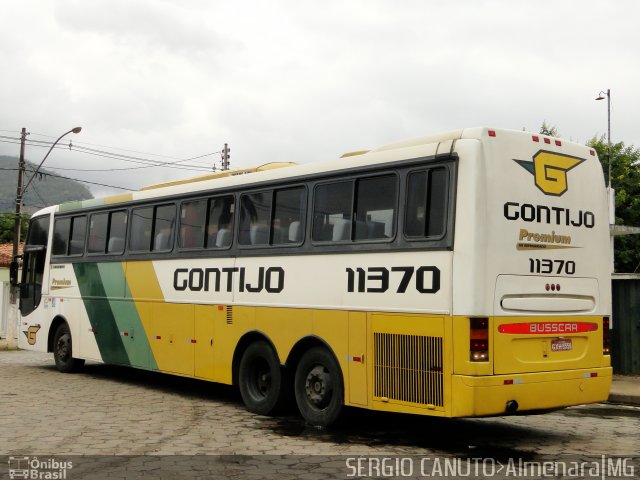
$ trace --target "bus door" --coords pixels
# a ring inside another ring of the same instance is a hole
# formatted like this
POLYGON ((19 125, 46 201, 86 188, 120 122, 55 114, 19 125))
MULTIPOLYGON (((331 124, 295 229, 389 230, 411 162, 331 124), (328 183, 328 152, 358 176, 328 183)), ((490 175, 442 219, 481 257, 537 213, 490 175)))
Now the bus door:
POLYGON ((19 306, 21 315, 26 316, 33 312, 40 304, 42 293, 45 264, 46 258, 50 216, 39 217, 32 220, 29 229, 23 255, 23 261, 22 280, 20 286, 20 301, 19 306))

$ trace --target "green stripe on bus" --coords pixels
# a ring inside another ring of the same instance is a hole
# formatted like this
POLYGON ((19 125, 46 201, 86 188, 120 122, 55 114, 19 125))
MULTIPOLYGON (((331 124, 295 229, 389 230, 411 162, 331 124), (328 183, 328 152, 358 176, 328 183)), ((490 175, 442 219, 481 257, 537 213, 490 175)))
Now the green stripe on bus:
POLYGON ((85 308, 92 327, 95 332, 95 337, 102 359, 106 363, 125 365, 131 365, 125 348, 123 344, 123 337, 116 323, 110 303, 107 297, 97 264, 93 263, 74 263, 73 265, 85 308))
POLYGON ((105 203, 103 198, 95 198, 97 199, 92 199, 80 201, 76 201, 68 202, 59 205, 58 211, 63 212, 85 208, 104 205, 105 203))
POLYGON ((146 368, 157 369, 157 365, 150 346, 147 333, 143 325, 126 283, 125 274, 122 262, 110 262, 97 264, 103 286, 118 328, 121 333, 124 347, 132 366, 146 368))

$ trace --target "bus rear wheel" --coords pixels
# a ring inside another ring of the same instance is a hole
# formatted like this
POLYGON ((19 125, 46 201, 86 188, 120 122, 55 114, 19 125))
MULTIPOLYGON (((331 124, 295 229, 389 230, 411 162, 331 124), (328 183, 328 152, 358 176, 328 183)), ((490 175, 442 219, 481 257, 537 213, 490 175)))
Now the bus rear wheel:
POLYGON ((239 388, 244 403, 249 411, 262 415, 268 415, 272 413, 280 406, 284 388, 282 369, 278 358, 272 347, 264 341, 259 341, 250 345, 244 352, 239 365, 239 388))
POLYGON ((326 427, 334 423, 339 417, 342 411, 344 395, 343 381, 340 366, 331 352, 322 347, 313 347, 302 356, 296 370, 294 384, 295 396, 299 411, 305 420, 312 425, 326 427))
POLYGON ((72 353, 72 338, 70 330, 67 324, 63 322, 57 329, 54 337, 53 350, 56 367, 60 372, 67 373, 77 372, 81 369, 85 362, 81 359, 73 358, 72 353))

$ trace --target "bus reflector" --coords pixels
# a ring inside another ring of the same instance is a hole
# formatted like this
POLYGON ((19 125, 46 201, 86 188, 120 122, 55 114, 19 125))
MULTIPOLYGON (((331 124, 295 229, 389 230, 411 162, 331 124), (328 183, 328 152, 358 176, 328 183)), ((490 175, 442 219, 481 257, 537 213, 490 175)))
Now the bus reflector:
POLYGON ((485 362, 489 361, 489 323, 488 318, 470 318, 470 360, 473 362, 485 362))
POLYGON ((546 144, 550 144, 551 142, 549 138, 544 138, 544 143, 546 144))
POLYGON ((539 142, 539 136, 535 135, 534 136, 533 134, 532 139, 534 142, 539 142))
POLYGON ((492 137, 496 137, 496 133, 495 130, 489 130, 488 133, 489 136, 492 137))
POLYGON ((560 140, 555 140, 555 144, 556 146, 560 146, 562 145, 560 140))
POLYGON ((514 381, 511 379, 509 380, 504 380, 504 385, 513 385, 514 381))
POLYGON ((603 355, 610 355, 610 321, 609 317, 603 317, 603 355))

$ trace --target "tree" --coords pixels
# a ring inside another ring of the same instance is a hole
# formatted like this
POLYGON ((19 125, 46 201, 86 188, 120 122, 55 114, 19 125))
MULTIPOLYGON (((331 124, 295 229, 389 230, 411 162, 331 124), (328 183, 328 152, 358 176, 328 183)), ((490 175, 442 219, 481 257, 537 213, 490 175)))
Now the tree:
MULTIPOLYGON (((0 214, 0 243, 13 243, 15 218, 15 214, 11 213, 7 213, 3 214, 0 214)), ((26 237, 28 223, 29 219, 29 215, 23 215, 21 219, 21 232, 20 237, 21 241, 24 241, 26 237)))
POLYGON ((558 137, 559 135, 558 131, 556 126, 551 126, 547 124, 545 119, 541 125, 539 133, 545 135, 553 137, 558 137))
MULTIPOLYGON (((616 225, 640 226, 640 149, 633 146, 625 146, 624 141, 611 145, 611 186, 615 189, 616 225)), ((640 270, 640 235, 635 235, 616 237, 615 243, 614 260, 615 272, 635 272, 640 270)), ((609 168, 609 158, 608 145, 603 136, 599 138, 593 138, 586 144, 595 149, 602 164, 607 184, 609 184, 608 174, 609 168)))

